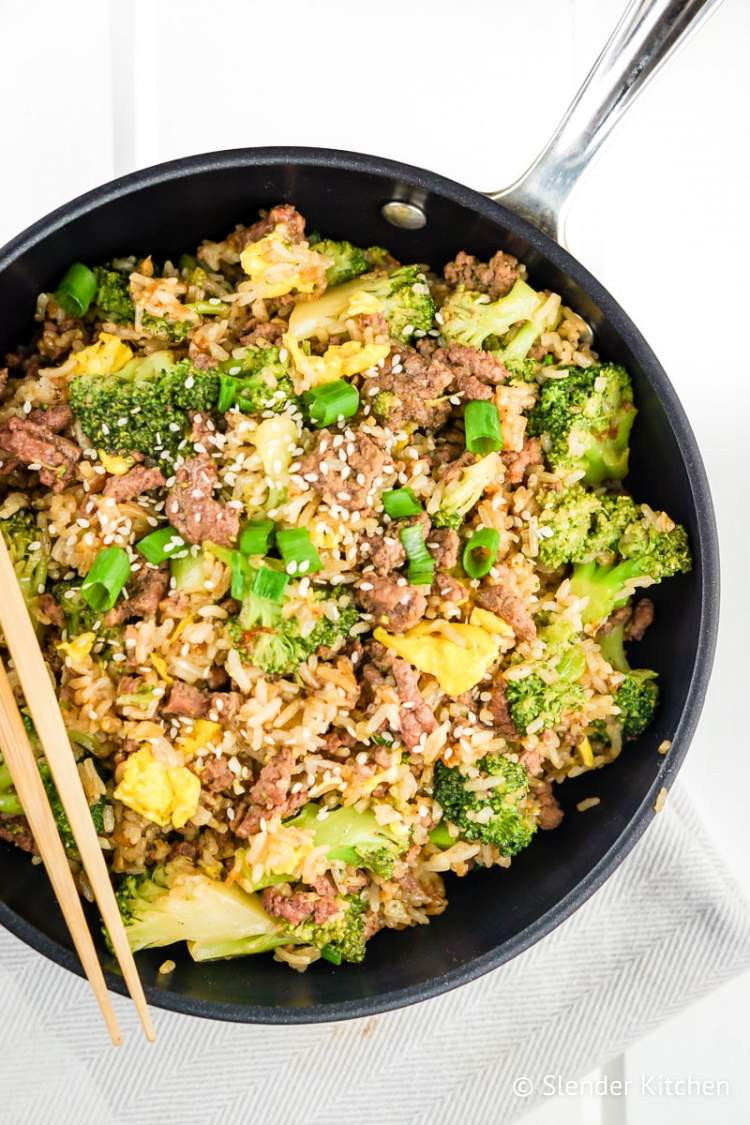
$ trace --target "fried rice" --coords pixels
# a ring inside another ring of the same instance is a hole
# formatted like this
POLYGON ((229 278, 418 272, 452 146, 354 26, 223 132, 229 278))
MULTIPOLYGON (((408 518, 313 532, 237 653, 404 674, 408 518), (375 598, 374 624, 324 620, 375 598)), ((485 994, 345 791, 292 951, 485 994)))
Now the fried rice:
MULTIPOLYGON (((529 419, 547 380, 598 364, 587 325, 554 294, 533 292, 551 310, 519 363, 502 358, 523 317, 476 346, 450 339, 445 325, 452 295, 481 294, 480 306, 502 301, 527 279, 525 266, 500 250, 487 264, 462 251, 438 276, 422 265, 413 284, 421 327, 395 320, 382 288, 356 289, 363 278, 394 278, 400 266, 387 251, 305 237, 305 219, 284 203, 176 262, 122 257, 95 272, 97 292, 83 309, 66 286, 38 297, 36 336, 6 357, 0 413, 1 522, 9 545, 20 513, 32 513, 33 530, 15 560, 51 671, 88 802, 129 922, 147 909, 146 886, 169 889, 199 878, 255 901, 275 927, 274 956, 300 971, 319 958, 359 960, 377 931, 424 924, 447 908, 445 875, 510 864, 515 853, 561 821, 555 786, 616 759, 628 740, 616 696, 626 673, 606 658, 600 640, 614 621, 591 623, 567 565, 542 564, 547 498, 582 485, 583 469, 554 463, 547 434, 529 435, 529 419), (145 448, 116 439, 129 432, 133 417, 97 419, 97 435, 75 386, 151 361, 150 379, 179 368, 187 392, 208 375, 220 389, 209 407, 189 408, 164 400, 164 432, 145 448), (552 624, 576 650, 575 692, 562 706, 519 723, 511 689, 534 675, 554 687, 561 666, 549 662, 552 624), (318 829, 344 808, 365 816, 385 843, 386 861, 321 841, 318 829), (470 402, 495 409, 502 442, 488 455, 468 450, 470 402), (493 456, 492 473, 460 516, 445 516, 453 484, 486 456, 493 456), (295 324, 344 284, 357 290, 323 330, 297 334, 295 324), (101 586, 85 584, 113 548, 126 560, 127 580, 108 605, 101 586), (356 411, 327 417, 321 387, 344 383, 358 390, 356 411), (355 900, 362 941, 350 957, 330 927, 355 900), (252 404, 242 397, 249 356, 267 362, 269 394, 252 404), (491 531, 487 570, 474 577, 466 545, 482 529, 491 531), (273 525, 261 553, 242 554, 245 522, 273 525), (169 526, 158 561, 149 561, 138 545, 169 526), (259 573, 273 584, 262 613, 253 603, 259 573), (290 529, 303 533, 301 554, 280 549, 290 529), (456 804, 444 809, 437 797, 458 782, 463 788, 456 804), (510 836, 496 828, 499 808, 516 818, 510 836)), ((7 787, 0 795, 0 837, 34 851, 26 821, 7 787)), ((219 943, 201 956, 235 955, 255 948, 219 943)), ((619 621, 639 611, 635 582, 619 621)), ((622 494, 622 484, 604 481, 591 490, 622 494)), ((646 510, 645 519, 671 529, 669 517, 646 510)), ((87 886, 71 845, 70 859, 85 895, 87 886)), ((137 944, 169 944, 153 933, 137 944)))

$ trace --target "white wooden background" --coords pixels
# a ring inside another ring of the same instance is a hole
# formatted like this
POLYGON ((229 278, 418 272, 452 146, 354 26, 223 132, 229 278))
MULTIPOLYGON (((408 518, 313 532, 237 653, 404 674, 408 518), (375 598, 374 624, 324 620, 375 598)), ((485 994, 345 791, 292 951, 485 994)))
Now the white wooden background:
MULTIPOLYGON (((295 0, 274 4, 257 0, 72 0, 0 1, 3 52, 0 67, 0 243, 66 199, 126 171, 180 155, 236 146, 293 143, 369 151, 429 167, 488 191, 511 181, 533 156, 582 78, 624 5, 622 0, 384 0, 365 7, 348 0, 295 0)), ((692 40, 622 124, 577 196, 569 227, 570 247, 620 299, 660 355, 695 426, 713 488, 723 549, 723 618, 718 659, 703 720, 682 777, 727 860, 748 894, 750 759, 747 732, 748 515, 747 424, 749 398, 747 353, 750 165, 747 151, 749 2, 727 0, 702 33, 692 40)), ((739 1125, 750 1120, 749 1029, 750 981, 747 977, 704 1000, 610 1064, 606 1073, 636 1079, 643 1073, 728 1081, 732 1093, 725 1099, 572 1096, 555 1098, 527 1117, 528 1125, 739 1125)))

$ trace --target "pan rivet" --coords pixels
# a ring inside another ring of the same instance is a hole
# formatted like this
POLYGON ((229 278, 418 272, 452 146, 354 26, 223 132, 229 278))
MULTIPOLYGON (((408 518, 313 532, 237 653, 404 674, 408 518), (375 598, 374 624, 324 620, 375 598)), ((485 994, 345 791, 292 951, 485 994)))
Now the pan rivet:
POLYGON ((409 230, 418 230, 423 228, 427 221, 425 214, 421 207, 413 203, 394 200, 384 204, 381 210, 383 217, 392 225, 398 228, 409 230))

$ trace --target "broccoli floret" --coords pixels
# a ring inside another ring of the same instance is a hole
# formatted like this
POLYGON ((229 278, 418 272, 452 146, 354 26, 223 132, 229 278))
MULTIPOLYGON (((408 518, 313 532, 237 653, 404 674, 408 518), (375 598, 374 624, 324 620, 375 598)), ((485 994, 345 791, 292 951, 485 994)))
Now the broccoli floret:
POLYGON ((385 269, 387 270, 397 268, 400 264, 398 260, 386 249, 378 246, 372 246, 365 249, 365 255, 368 265, 372 269, 385 269))
POLYGON ((92 445, 108 453, 123 454, 138 451, 153 457, 172 458, 185 441, 191 427, 189 413, 193 411, 205 413, 213 410, 219 394, 219 376, 214 372, 196 370, 187 359, 175 365, 169 353, 161 352, 132 362, 120 371, 110 375, 83 375, 73 380, 70 386, 70 406, 92 445))
POLYGON ((9 769, 4 762, 0 762, 0 813, 9 816, 21 815, 23 811, 12 782, 9 769))
POLYGON ((548 461, 554 470, 583 470, 585 483, 596 485, 606 480, 621 480, 628 472, 629 437, 636 413, 629 376, 623 367, 611 364, 564 369, 542 385, 538 401, 528 414, 528 431, 531 436, 543 436, 548 461))
POLYGON ((320 239, 315 242, 315 250, 332 259, 332 265, 328 267, 326 274, 327 286, 332 287, 349 281, 368 270, 368 262, 363 250, 346 241, 336 241, 328 239, 320 239))
POLYGON ((336 965, 340 965, 344 961, 357 964, 364 960, 366 943, 364 928, 366 903, 359 897, 351 896, 340 900, 340 912, 322 924, 306 921, 291 928, 290 932, 296 940, 306 945, 311 945, 319 949, 323 958, 336 965))
POLYGON ((340 861, 354 867, 366 869, 383 878, 391 878, 395 861, 408 845, 408 840, 399 837, 386 827, 380 825, 371 810, 359 811, 352 806, 343 807, 332 810, 320 820, 321 806, 312 802, 307 804, 297 816, 285 822, 287 826, 308 830, 313 833, 312 848, 327 847, 327 859, 340 861))
POLYGON ((150 334, 174 343, 180 343, 184 341, 191 329, 195 326, 190 319, 172 320, 162 317, 157 317, 144 312, 141 317, 141 327, 150 334))
POLYGON ((503 360, 505 366, 515 378, 514 381, 529 382, 536 382, 537 376, 544 366, 541 362, 531 359, 526 359, 514 361, 506 358, 497 352, 493 352, 503 360))
POLYGON ((574 564, 570 591, 577 597, 586 597, 588 601, 582 615, 585 623, 598 623, 604 621, 613 610, 626 604, 636 585, 652 584, 679 573, 688 573, 691 568, 690 550, 686 532, 682 525, 674 525, 668 530, 658 530, 656 526, 657 519, 641 515, 639 519, 625 528, 618 541, 616 549, 621 559, 608 564, 592 561, 574 564))
POLYGON ((509 711, 514 724, 521 735, 526 734, 530 725, 541 719, 540 731, 554 726, 564 712, 578 710, 584 703, 584 691, 580 681, 586 664, 584 652, 576 642, 573 633, 552 626, 542 630, 540 635, 547 643, 547 651, 538 663, 538 670, 534 669, 524 678, 506 680, 505 691, 509 711))
POLYGON ((117 899, 131 949, 135 951, 146 948, 160 947, 186 939, 191 957, 199 961, 264 952, 294 941, 281 923, 266 912, 257 896, 245 893, 239 887, 211 879, 198 871, 187 861, 175 860, 142 876, 129 876, 119 884, 117 899))
POLYGON ((367 281, 363 288, 381 300, 388 325, 390 337, 407 343, 415 334, 424 335, 432 328, 435 311, 435 306, 423 273, 417 265, 400 267, 387 274, 369 275, 372 280, 367 281))
POLYGON ((360 617, 353 606, 340 606, 338 619, 334 622, 324 615, 307 635, 302 636, 297 618, 283 618, 280 605, 251 592, 245 596, 239 615, 228 623, 227 632, 242 660, 261 668, 267 675, 282 676, 293 674, 301 663, 321 648, 332 648, 347 637, 352 627, 360 617))
POLYGON ((631 669, 625 651, 624 623, 621 623, 598 640, 604 657, 613 668, 624 673, 624 679, 615 692, 614 699, 620 711, 616 721, 621 725, 624 738, 636 738, 649 726, 653 718, 658 701, 659 692, 656 672, 646 669, 631 669))
POLYGON ((424 335, 432 328, 435 308, 424 274, 418 265, 401 266, 391 272, 379 271, 365 274, 347 283, 333 287, 317 299, 298 303, 290 316, 290 330, 286 338, 299 342, 315 338, 325 342, 331 337, 346 334, 347 320, 361 312, 374 311, 372 298, 375 298, 375 308, 383 312, 387 322, 390 336, 406 343, 417 333, 424 335))
POLYGON ((81 581, 67 579, 53 584, 50 590, 52 596, 62 611, 64 618, 64 628, 69 638, 93 630, 96 625, 101 622, 102 616, 101 611, 96 611, 85 602, 81 595, 81 581))
POLYGON ((102 796, 95 804, 89 806, 92 818, 97 835, 103 835, 104 831, 104 812, 107 806, 106 798, 102 796))
MULTIPOLYGON (((98 267, 94 270, 98 285, 95 299, 97 317, 102 320, 124 323, 133 322, 135 317, 135 309, 130 293, 128 274, 105 267, 98 267)), ((172 320, 143 312, 140 323, 143 329, 153 335, 180 344, 193 326, 192 319, 172 320)))
POLYGON ((598 504, 593 516, 592 524, 589 530, 589 548, 588 557, 584 554, 570 561, 586 561, 592 557, 616 551, 622 534, 629 525, 642 519, 642 510, 629 495, 622 493, 606 493, 598 497, 598 504))
POLYGON ((310 654, 321 648, 329 649, 334 647, 340 640, 349 636, 352 628, 359 620, 359 614, 355 606, 346 606, 339 609, 339 615, 335 622, 326 617, 322 617, 308 636, 304 638, 310 654))
POLYGON ((238 356, 234 356, 220 364, 221 376, 221 386, 217 408, 222 414, 236 405, 242 412, 254 414, 269 410, 276 412, 284 410, 289 403, 298 401, 285 363, 280 360, 280 353, 278 347, 260 348, 248 347, 238 356))
MULTIPOLYGON (((74 857, 78 855, 75 839, 66 814, 53 781, 49 767, 45 759, 39 759, 38 767, 63 846, 68 854, 74 857)), ((103 832, 103 814, 107 803, 106 798, 102 797, 93 805, 89 806, 96 830, 99 835, 103 832)))
POLYGON ((46 537, 38 526, 35 512, 30 508, 21 508, 7 518, 0 520, 0 526, 24 600, 35 621, 39 595, 44 591, 47 575, 49 551, 46 545, 46 537))
POLYGON ((95 267, 94 272, 97 279, 97 288, 95 298, 96 315, 98 319, 118 323, 132 322, 134 318, 134 306, 130 295, 128 274, 105 267, 95 267))
POLYGON ((323 924, 304 922, 293 927, 267 913, 258 895, 245 893, 238 885, 212 879, 196 869, 186 860, 178 859, 141 876, 127 876, 119 885, 117 899, 130 946, 133 951, 164 946, 186 940, 191 958, 200 962, 263 953, 282 945, 303 944, 317 946, 325 958, 334 963, 363 961, 365 949, 364 926, 365 902, 355 897, 340 899, 340 912, 323 924))
MULTIPOLYGON (((529 785, 528 773, 523 766, 499 755, 488 755, 477 763, 481 776, 497 782, 492 788, 474 791, 467 787, 471 779, 456 768, 446 766, 440 761, 436 762, 434 774, 434 797, 443 810, 445 820, 458 828, 461 838, 495 846, 504 856, 513 856, 529 845, 536 829, 533 813, 527 800, 529 785)), ((432 842, 440 846, 449 846, 456 842, 448 833, 431 835, 432 842)))
POLYGON ((71 854, 75 854, 77 850, 72 830, 53 781, 49 767, 46 761, 43 759, 38 762, 39 769, 50 806, 52 810, 61 840, 66 851, 71 854))
POLYGON ((620 708, 619 720, 622 725, 623 736, 627 738, 637 738, 651 724, 658 701, 658 686, 656 682, 656 673, 649 670, 634 670, 627 674, 621 685, 617 690, 614 697, 616 705, 620 708))
POLYGON ((433 524, 437 527, 448 527, 455 530, 459 527, 469 512, 478 502, 487 486, 497 479, 500 472, 501 462, 498 453, 490 453, 473 464, 466 466, 458 476, 436 489, 428 506, 433 524))
MULTIPOLYGON (((81 580, 60 580, 51 586, 50 592, 63 613, 65 637, 69 640, 83 633, 92 631, 96 633, 96 640, 93 650, 97 657, 105 661, 110 660, 114 652, 123 650, 124 627, 120 625, 105 625, 103 612, 92 609, 81 597, 81 580)), ((82 734, 75 737, 81 740, 82 734)))
POLYGON ((590 557, 591 553, 590 539, 592 523, 601 505, 596 495, 577 483, 567 490, 546 490, 537 494, 540 510, 538 517, 538 534, 539 538, 538 557, 540 564, 546 568, 555 569, 570 562, 590 557))
POLYGON ((565 490, 546 489, 536 495, 541 509, 538 517, 539 539, 539 561, 544 567, 555 568, 569 562, 578 563, 609 555, 616 550, 625 530, 632 525, 640 526, 643 521, 643 511, 628 494, 610 493, 598 495, 578 483, 565 490))
POLYGON ((372 411, 375 416, 386 423, 393 410, 399 406, 401 401, 398 395, 389 391, 381 391, 375 397, 372 402, 372 411))
POLYGON ((584 701, 583 689, 579 683, 571 683, 561 678, 552 684, 547 683, 538 673, 532 673, 522 679, 509 681, 506 688, 506 698, 513 723, 521 734, 525 734, 531 723, 541 718, 544 724, 538 729, 546 729, 553 726, 564 712, 580 708, 584 701))
POLYGON ((504 362, 524 362, 527 354, 542 332, 554 329, 560 320, 560 296, 551 293, 546 299, 542 298, 528 320, 513 332, 509 340, 501 350, 500 355, 504 362))
POLYGON ((525 281, 518 279, 508 294, 494 302, 490 301, 487 295, 460 287, 450 294, 440 309, 442 324, 441 333, 446 340, 470 347, 482 348, 490 337, 504 337, 514 325, 527 321, 543 302, 539 295, 525 281))

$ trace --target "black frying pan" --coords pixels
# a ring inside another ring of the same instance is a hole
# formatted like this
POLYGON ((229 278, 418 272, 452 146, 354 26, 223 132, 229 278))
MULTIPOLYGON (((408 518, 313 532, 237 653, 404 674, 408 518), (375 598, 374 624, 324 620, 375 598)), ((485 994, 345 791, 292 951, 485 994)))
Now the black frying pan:
MULTIPOLYGON (((673 387, 639 331, 601 285, 549 235, 559 235, 561 206, 575 179, 620 111, 687 29, 712 6, 711 0, 634 0, 552 143, 528 175, 504 195, 516 210, 433 173, 374 157, 314 149, 242 149, 178 160, 125 177, 77 199, 34 225, 0 251, 0 352, 29 337, 36 294, 53 286, 72 259, 95 262, 132 252, 174 257, 206 237, 221 237, 236 221, 253 219, 259 207, 292 200, 313 226, 333 237, 388 246, 400 259, 441 265, 463 248, 485 259, 501 247, 527 263, 533 285, 556 291, 591 324, 599 353, 631 371, 640 412, 633 439, 629 489, 688 525, 696 569, 656 588, 657 622, 643 643, 643 662, 660 673, 664 700, 653 727, 611 767, 565 783, 558 792, 567 815, 560 830, 541 834, 507 871, 495 869, 449 882, 449 910, 426 927, 377 935, 363 965, 335 968, 322 961, 300 976, 266 956, 197 966, 185 953, 174 954, 178 966, 167 980, 156 973, 165 951, 143 952, 137 958, 151 1003, 191 1014, 248 1022, 309 1022, 360 1016, 424 999, 467 981, 508 960, 546 934, 579 906, 616 868, 651 821, 657 793, 673 783, 700 715, 713 656, 718 616, 718 550, 710 495, 697 444, 673 387), (602 803, 582 817, 575 812, 576 802, 596 792, 602 803), (665 757, 656 748, 669 738, 673 747, 665 757)), ((75 972, 81 972, 43 870, 11 847, 1 846, 0 921, 37 950, 75 972)), ((111 988, 124 992, 119 976, 109 974, 111 988)))

